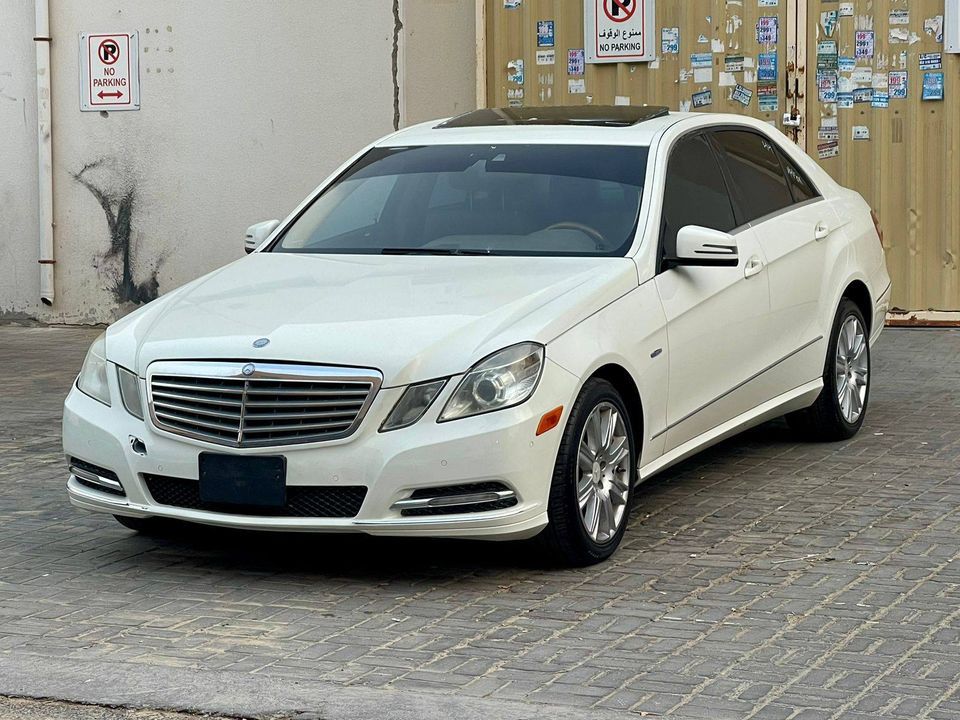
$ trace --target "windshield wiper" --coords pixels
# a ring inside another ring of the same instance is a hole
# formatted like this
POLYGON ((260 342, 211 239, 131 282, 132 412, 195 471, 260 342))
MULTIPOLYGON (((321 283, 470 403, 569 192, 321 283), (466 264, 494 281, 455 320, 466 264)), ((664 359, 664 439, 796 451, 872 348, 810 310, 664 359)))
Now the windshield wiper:
POLYGON ((380 254, 387 255, 421 255, 444 256, 479 256, 492 254, 490 250, 472 249, 449 248, 399 247, 394 247, 390 248, 383 248, 380 254))

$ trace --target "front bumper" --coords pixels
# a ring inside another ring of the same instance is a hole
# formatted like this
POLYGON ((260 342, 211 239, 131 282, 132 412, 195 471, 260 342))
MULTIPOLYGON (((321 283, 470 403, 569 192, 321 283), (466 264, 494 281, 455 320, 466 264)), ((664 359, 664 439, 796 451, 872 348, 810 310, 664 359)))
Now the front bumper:
POLYGON ((63 440, 66 455, 113 471, 124 488, 125 497, 88 487, 72 474, 66 486, 72 504, 88 510, 138 517, 156 516, 227 527, 280 531, 363 532, 367 534, 503 539, 531 537, 546 525, 548 492, 566 412, 559 427, 537 438, 536 429, 541 416, 561 404, 568 410, 578 389, 578 378, 547 359, 538 388, 531 399, 518 407, 445 423, 436 423, 437 415, 460 379, 452 378, 425 416, 411 427, 386 433, 377 432, 381 423, 402 393, 404 388, 381 388, 358 431, 343 440, 275 448, 235 449, 170 434, 132 416, 123 409, 112 364, 108 375, 114 402, 109 408, 73 388, 64 403, 63 440), (206 511, 160 504, 151 496, 143 475, 160 475, 197 481, 199 456, 202 451, 243 455, 285 455, 287 462, 287 486, 362 486, 368 489, 357 516, 348 518, 266 516, 206 511), (404 517, 394 504, 410 497, 414 490, 493 481, 502 483, 516 494, 517 505, 497 510, 429 516, 404 517))

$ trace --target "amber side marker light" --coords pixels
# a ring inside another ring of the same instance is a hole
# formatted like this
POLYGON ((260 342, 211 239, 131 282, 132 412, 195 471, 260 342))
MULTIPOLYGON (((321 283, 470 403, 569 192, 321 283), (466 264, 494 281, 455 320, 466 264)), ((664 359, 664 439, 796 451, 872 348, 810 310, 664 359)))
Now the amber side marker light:
POLYGON ((560 406, 544 414, 541 418, 536 432, 536 436, 539 436, 555 428, 559 423, 562 416, 563 406, 560 406))

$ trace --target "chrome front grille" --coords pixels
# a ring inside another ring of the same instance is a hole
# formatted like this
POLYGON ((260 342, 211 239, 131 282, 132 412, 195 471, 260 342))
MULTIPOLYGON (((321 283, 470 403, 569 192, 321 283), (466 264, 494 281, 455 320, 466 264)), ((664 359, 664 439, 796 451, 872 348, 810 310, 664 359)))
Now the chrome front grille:
POLYGON ((227 362, 155 362, 148 370, 149 403, 151 418, 157 427, 173 433, 214 443, 238 448, 299 444, 344 438, 356 430, 380 386, 383 378, 376 370, 325 366, 227 362))

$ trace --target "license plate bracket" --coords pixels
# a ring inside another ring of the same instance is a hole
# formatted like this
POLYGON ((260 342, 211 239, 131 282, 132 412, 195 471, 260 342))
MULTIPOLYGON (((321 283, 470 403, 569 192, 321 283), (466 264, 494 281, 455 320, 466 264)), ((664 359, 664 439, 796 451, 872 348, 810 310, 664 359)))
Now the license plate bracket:
POLYGON ((208 503, 255 507, 283 507, 286 503, 286 458, 282 456, 247 456, 210 453, 200 453, 199 458, 199 487, 201 500, 208 503))

